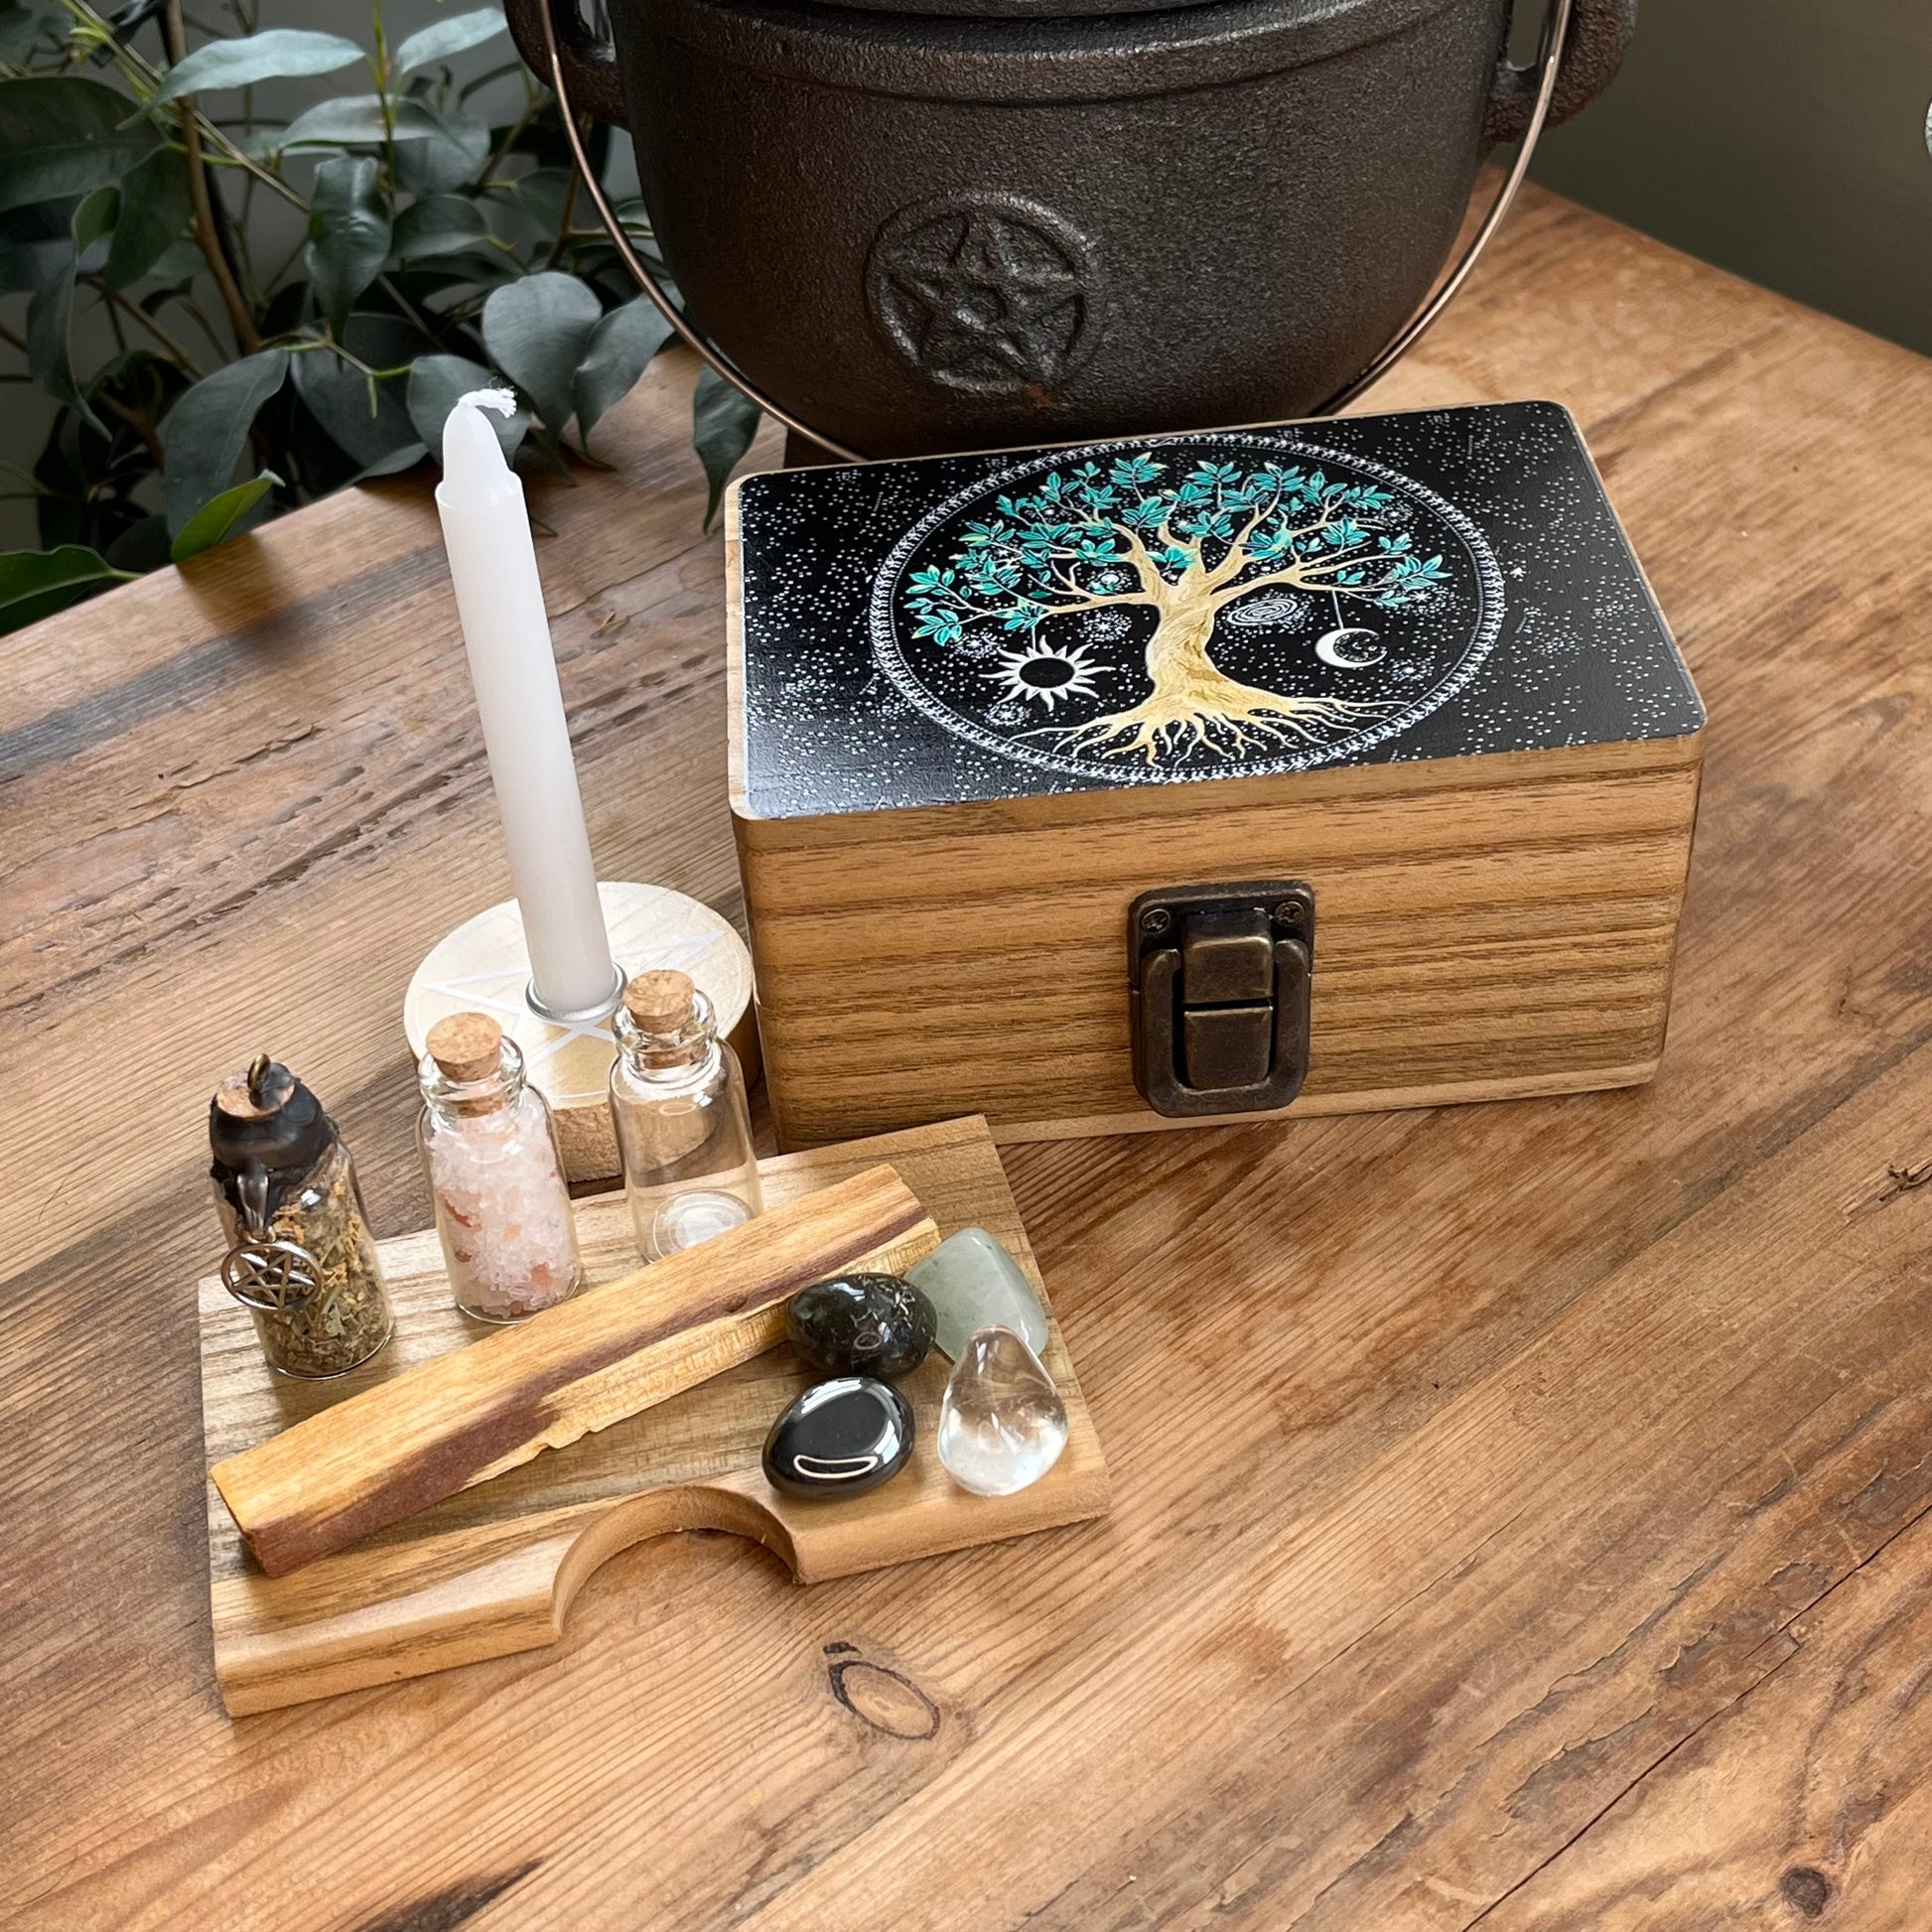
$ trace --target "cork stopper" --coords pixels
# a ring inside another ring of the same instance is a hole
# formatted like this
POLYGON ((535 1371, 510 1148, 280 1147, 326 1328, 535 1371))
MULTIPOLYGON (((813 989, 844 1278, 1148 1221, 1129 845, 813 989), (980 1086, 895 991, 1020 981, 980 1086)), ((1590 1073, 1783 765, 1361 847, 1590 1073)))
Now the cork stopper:
POLYGON ((696 986, 688 974, 674 970, 655 970, 637 974, 627 982, 622 1002, 635 1027, 646 1034, 661 1035, 680 1033, 691 1023, 696 986))
POLYGON ((499 1023, 484 1014, 466 1012, 447 1016, 430 1029, 426 1041, 428 1053, 446 1078, 465 1084, 491 1077, 498 1070, 503 1034, 499 1023))
POLYGON ((213 1098, 214 1107, 233 1121, 256 1122, 271 1118, 287 1104, 297 1084, 292 1071, 261 1052, 244 1068, 228 1073, 213 1098))

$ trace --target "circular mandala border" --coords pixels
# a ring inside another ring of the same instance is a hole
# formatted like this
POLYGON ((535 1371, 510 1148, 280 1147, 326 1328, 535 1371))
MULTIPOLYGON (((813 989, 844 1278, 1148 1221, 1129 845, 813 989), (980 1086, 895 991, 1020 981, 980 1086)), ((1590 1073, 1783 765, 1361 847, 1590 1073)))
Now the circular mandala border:
POLYGON ((1174 440, 1177 444, 1230 445, 1350 467, 1423 502, 1463 543, 1476 576, 1480 605, 1474 637, 1450 675, 1394 715, 1330 743, 1250 761, 1183 770, 1142 765, 1117 769, 1017 743, 967 720, 931 692, 904 659, 893 618, 894 601, 906 564, 920 543, 949 517, 992 492, 1052 468, 1147 446, 1145 439, 1124 439, 1050 451, 967 485, 922 516, 892 548, 875 579, 868 612, 875 660, 900 692, 919 712, 949 732, 1000 757, 1039 768, 1118 785, 1188 782, 1227 777, 1277 775, 1343 760, 1412 728, 1465 689, 1501 634, 1504 594, 1502 571, 1475 523, 1440 493, 1378 460, 1290 440, 1285 442, 1245 432, 1209 433, 1174 440))

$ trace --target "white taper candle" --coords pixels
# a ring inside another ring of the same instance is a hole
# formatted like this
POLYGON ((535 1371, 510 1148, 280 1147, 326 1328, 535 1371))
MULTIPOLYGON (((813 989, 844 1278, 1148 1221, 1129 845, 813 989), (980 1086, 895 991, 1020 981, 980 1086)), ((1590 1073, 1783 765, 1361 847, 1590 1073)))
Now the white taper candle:
POLYGON ((444 475, 436 494, 483 736, 529 952, 534 992, 542 1007, 560 1014, 610 1009, 618 980, 602 912, 523 491, 483 409, 513 410, 514 397, 487 389, 462 397, 447 419, 443 440, 444 475))

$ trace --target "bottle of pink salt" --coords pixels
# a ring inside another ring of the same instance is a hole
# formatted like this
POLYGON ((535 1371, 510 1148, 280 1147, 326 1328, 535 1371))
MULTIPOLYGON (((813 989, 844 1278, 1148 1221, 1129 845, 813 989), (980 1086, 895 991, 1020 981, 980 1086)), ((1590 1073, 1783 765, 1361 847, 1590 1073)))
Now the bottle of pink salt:
POLYGON ((581 1285, 582 1266, 560 1151, 547 1105, 538 1089, 526 1083, 521 1052, 493 1019, 480 1013, 460 1013, 441 1020, 430 1031, 419 1072, 425 1106, 418 1130, 453 1296, 465 1313, 494 1322, 516 1321, 564 1300, 581 1285))

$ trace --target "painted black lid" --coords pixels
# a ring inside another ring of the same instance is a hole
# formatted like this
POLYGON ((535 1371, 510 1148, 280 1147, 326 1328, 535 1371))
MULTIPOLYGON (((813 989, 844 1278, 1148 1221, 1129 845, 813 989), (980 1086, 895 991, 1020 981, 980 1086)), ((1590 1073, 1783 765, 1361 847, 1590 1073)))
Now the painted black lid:
POLYGON ((733 807, 744 818, 784 819, 1164 784, 1219 783, 1309 770, 1684 737, 1703 729, 1703 707, 1572 417, 1557 404, 1522 402, 757 475, 735 486, 739 628, 733 807))
POLYGON ((259 1168, 275 1172, 307 1171, 335 1140, 335 1128, 314 1093, 287 1067, 264 1054, 228 1078, 209 1102, 209 1144, 216 1167, 237 1173, 259 1168))

